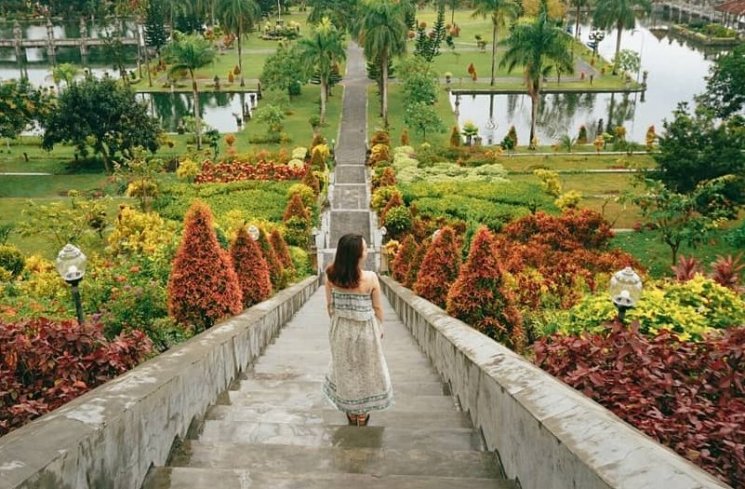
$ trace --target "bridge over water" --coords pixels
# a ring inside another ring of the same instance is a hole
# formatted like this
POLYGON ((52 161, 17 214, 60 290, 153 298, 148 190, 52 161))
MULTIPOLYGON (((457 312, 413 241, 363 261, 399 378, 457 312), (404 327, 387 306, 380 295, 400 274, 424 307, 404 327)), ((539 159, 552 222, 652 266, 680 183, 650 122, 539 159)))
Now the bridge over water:
MULTIPOLYGON (((385 294, 385 349, 395 392, 395 407, 372 415, 369 427, 349 427, 344 415, 330 408, 321 395, 321 381, 328 365, 327 320, 319 277, 311 277, 100 387, 0 439, 0 489, 34 488, 193 489, 349 489, 488 489, 592 489, 725 488, 723 484, 504 347, 471 328, 387 278, 381 278, 385 294)), ((367 84, 360 48, 350 45, 331 209, 324 219, 325 229, 319 238, 321 264, 333 255, 332 244, 345 232, 358 231, 374 243, 376 224, 368 210, 369 194, 364 150, 367 84)))

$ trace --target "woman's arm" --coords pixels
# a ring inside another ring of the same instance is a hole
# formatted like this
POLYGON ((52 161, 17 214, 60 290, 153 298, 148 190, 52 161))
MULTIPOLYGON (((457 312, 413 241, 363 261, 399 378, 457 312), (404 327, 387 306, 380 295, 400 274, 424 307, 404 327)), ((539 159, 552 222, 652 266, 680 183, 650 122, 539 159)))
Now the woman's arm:
POLYGON ((381 296, 381 290, 377 274, 371 272, 371 279, 373 287, 372 290, 372 304, 376 318, 377 318, 382 328, 384 317, 381 296))
POLYGON ((327 276, 326 278, 325 283, 326 310, 327 309, 328 316, 332 316, 333 309, 332 288, 331 284, 327 276))

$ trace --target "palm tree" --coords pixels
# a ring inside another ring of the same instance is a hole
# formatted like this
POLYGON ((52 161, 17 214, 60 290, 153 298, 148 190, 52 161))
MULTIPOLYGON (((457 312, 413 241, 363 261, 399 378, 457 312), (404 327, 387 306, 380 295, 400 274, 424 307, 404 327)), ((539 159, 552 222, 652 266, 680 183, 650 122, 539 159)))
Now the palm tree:
POLYGON ((238 56, 238 65, 240 72, 240 87, 245 86, 242 64, 242 42, 243 36, 247 35, 249 30, 261 18, 261 8, 255 0, 220 0, 218 7, 219 17, 223 28, 236 36, 236 40, 238 56))
POLYGON ((381 114, 385 127, 389 127, 387 115, 388 110, 387 93, 388 64, 391 58, 405 53, 407 28, 404 15, 406 6, 404 2, 399 2, 395 0, 367 0, 362 4, 359 22, 355 27, 358 39, 363 48, 367 59, 378 64, 382 78, 381 103, 381 114))
POLYGON ((60 84, 63 80, 68 88, 72 83, 74 79, 79 73, 80 70, 74 65, 69 63, 63 63, 56 66, 52 69, 52 77, 54 82, 57 87, 57 91, 60 92, 60 84))
POLYGON ((192 90, 194 101, 195 131, 196 135, 197 149, 201 149, 201 126, 197 81, 196 83, 195 71, 212 63, 216 57, 216 53, 210 42, 198 35, 185 35, 181 36, 177 36, 172 43, 167 46, 165 55, 168 62, 173 63, 170 69, 171 76, 188 72, 192 82, 192 90))
POLYGON ((509 73, 517 66, 523 66, 527 87, 527 91, 532 103, 531 112, 530 147, 534 148, 535 129, 540 99, 541 84, 543 79, 554 68, 566 73, 573 73, 573 66, 568 44, 569 40, 568 36, 548 18, 547 3, 543 0, 541 6, 541 10, 537 18, 523 20, 514 25, 508 38, 501 43, 508 47, 499 66, 507 66, 509 73))
POLYGON ((520 7, 516 0, 476 0, 475 9, 471 17, 476 17, 480 16, 484 18, 491 16, 493 30, 492 35, 492 50, 491 77, 490 86, 495 85, 495 67, 496 59, 497 31, 499 27, 505 27, 509 21, 517 17, 520 7))
POLYGON ((301 39, 298 43, 303 57, 319 75, 321 90, 321 107, 320 118, 322 124, 325 120, 326 103, 330 78, 333 72, 333 66, 338 62, 346 58, 343 33, 339 32, 328 17, 324 17, 319 24, 313 31, 310 37, 301 39))
POLYGON ((617 38, 613 70, 613 74, 617 73, 618 56, 620 51, 622 33, 623 29, 634 29, 637 16, 641 14, 649 14, 651 10, 651 4, 649 0, 598 0, 593 17, 593 23, 597 26, 603 29, 617 28, 617 38))
POLYGON ((589 6, 591 0, 570 0, 570 5, 575 6, 576 8, 576 16, 574 33, 574 37, 577 41, 579 38, 579 28, 581 12, 582 7, 589 6))

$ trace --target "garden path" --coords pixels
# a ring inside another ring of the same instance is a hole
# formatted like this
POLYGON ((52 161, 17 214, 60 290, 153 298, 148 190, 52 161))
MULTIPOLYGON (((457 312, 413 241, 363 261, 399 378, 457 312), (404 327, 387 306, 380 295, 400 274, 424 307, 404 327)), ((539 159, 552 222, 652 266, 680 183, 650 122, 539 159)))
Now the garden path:
POLYGON ((348 426, 345 416, 331 407, 322 394, 321 386, 330 358, 327 335, 328 323, 324 305, 324 289, 319 289, 287 325, 240 383, 224 397, 224 402, 209 409, 198 439, 189 439, 173 454, 170 466, 153 469, 142 489, 192 489, 210 487, 225 489, 345 489, 352 487, 363 489, 516 489, 514 484, 501 478, 495 453, 484 451, 481 435, 472 425, 413 338, 385 298, 384 347, 394 389, 395 405, 386 411, 373 412, 368 427, 348 426))

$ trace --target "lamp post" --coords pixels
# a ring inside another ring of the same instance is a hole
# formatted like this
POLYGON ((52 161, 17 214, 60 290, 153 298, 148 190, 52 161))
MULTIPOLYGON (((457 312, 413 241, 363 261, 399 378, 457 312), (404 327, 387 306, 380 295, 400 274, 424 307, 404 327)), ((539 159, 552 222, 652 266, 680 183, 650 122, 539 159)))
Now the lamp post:
POLYGON ((643 286, 641 279, 630 266, 623 269, 614 274, 610 281, 609 292, 613 303, 618 311, 618 319, 623 325, 627 309, 635 307, 641 295, 643 286))
POLYGON ((260 235, 260 230, 254 225, 252 225, 247 228, 247 231, 250 237, 253 241, 257 241, 259 239, 260 235))
POLYGON ((78 285, 85 275, 85 271, 87 259, 80 249, 68 243, 63 248, 58 254, 56 261, 56 268, 61 277, 71 286, 73 298, 75 305, 78 323, 82 325, 84 321, 84 317, 78 285))
POLYGON ((593 50, 593 54, 592 61, 594 62, 597 55, 597 50, 599 43, 605 38, 605 34, 602 30, 594 29, 589 33, 589 38, 591 42, 591 46, 593 50))

